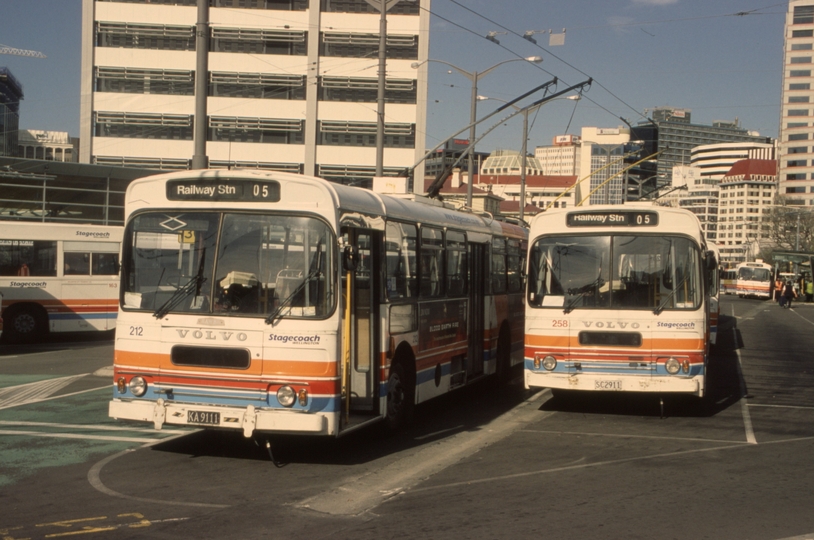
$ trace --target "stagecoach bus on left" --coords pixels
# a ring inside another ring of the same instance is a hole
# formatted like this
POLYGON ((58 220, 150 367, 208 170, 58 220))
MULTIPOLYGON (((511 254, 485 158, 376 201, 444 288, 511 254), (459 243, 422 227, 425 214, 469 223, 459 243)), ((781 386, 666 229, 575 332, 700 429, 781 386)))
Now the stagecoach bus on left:
POLYGON ((4 221, 0 226, 0 292, 3 298, 3 340, 8 341, 31 341, 48 333, 109 330, 115 328, 119 293, 118 259, 123 227, 38 222, 4 221))
POLYGON ((337 436, 378 420, 394 430, 408 420, 415 405, 490 375, 506 375, 512 365, 522 363, 523 319, 523 270, 528 230, 412 194, 387 195, 306 176, 274 172, 206 170, 169 173, 131 182, 126 195, 119 321, 115 339, 114 388, 108 414, 117 419, 148 422, 158 429, 168 424, 241 431, 246 437, 275 433, 337 436))

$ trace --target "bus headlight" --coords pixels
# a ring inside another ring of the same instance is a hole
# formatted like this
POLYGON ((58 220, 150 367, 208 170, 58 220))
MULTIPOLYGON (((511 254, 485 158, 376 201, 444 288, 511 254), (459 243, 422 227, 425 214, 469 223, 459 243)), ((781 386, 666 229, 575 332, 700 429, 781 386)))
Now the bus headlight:
POLYGON ((557 362, 556 358, 550 355, 543 358, 542 365, 545 369, 549 371, 553 371, 557 366, 557 362))
POLYGON ((681 367, 680 362, 676 358, 670 357, 665 363, 665 367, 668 373, 672 375, 676 374, 680 371, 681 367))
POLYGON ((296 393, 291 387, 286 385, 278 389, 277 394, 277 399, 280 404, 285 407, 291 407, 294 403, 297 397, 296 393))
POLYGON ((141 376, 136 376, 131 379, 129 383, 129 388, 132 394, 137 397, 141 397, 146 393, 147 389, 147 384, 145 380, 141 376))

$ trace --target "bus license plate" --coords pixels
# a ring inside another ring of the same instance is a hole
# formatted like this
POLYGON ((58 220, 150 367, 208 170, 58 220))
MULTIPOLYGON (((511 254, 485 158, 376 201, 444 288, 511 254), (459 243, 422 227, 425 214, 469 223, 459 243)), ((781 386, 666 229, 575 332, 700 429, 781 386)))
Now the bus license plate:
POLYGON ((198 411, 188 410, 187 420, 189 424, 208 425, 220 425, 220 412, 198 411))
POLYGON ((622 391, 622 380, 595 380, 595 390, 622 391))

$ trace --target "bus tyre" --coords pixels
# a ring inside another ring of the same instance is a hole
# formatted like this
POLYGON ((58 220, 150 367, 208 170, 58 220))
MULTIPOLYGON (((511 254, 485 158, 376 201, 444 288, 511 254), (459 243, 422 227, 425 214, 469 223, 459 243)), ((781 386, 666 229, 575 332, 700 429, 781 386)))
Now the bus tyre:
POLYGON ((385 431, 389 434, 394 433, 407 425, 411 421, 414 409, 415 401, 415 391, 406 374, 404 366, 402 362, 396 362, 391 367, 388 382, 387 398, 385 424, 385 431))
POLYGON ((6 340, 13 343, 30 342, 45 333, 47 325, 43 314, 32 308, 28 307, 22 307, 11 311, 13 312, 4 315, 4 336, 6 340))

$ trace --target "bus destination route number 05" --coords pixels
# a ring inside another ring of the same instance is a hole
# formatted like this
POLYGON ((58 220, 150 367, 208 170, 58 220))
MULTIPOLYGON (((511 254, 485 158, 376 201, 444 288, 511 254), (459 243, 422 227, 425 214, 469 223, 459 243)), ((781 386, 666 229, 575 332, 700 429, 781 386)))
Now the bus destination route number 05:
POLYGON ((259 202, 278 202, 280 198, 280 185, 277 181, 227 178, 220 178, 216 179, 195 179, 173 180, 166 183, 167 200, 206 201, 259 202))
POLYGON ((650 227, 657 226, 659 221, 659 217, 658 213, 650 211, 597 211, 595 212, 572 212, 567 215, 566 226, 571 227, 609 226, 616 227, 650 227))

